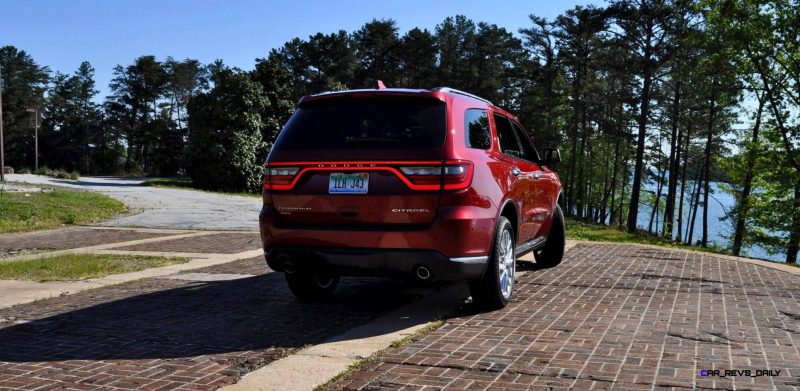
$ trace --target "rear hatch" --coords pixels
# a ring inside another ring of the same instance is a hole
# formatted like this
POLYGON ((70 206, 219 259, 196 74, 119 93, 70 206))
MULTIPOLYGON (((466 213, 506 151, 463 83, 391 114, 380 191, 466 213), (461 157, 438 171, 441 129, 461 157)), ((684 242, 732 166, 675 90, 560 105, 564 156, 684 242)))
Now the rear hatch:
POLYGON ((282 222, 311 226, 359 226, 386 225, 405 226, 430 224, 435 216, 443 181, 443 149, 447 126, 445 103, 430 96, 381 96, 377 94, 362 96, 346 95, 302 103, 281 132, 268 158, 265 188, 271 191, 273 201, 282 222))

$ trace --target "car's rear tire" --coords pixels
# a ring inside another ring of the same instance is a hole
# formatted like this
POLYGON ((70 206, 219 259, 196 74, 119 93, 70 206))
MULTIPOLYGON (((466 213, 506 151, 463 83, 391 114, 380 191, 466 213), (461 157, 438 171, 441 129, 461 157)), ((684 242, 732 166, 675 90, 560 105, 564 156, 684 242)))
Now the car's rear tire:
POLYGON ((475 281, 470 281, 469 286, 473 302, 479 307, 491 310, 505 307, 513 297, 514 275, 516 267, 515 239, 513 227, 507 218, 501 216, 498 221, 493 244, 489 257, 486 270, 482 279, 475 281))
POLYGON ((339 276, 333 275, 322 275, 296 272, 294 273, 285 273, 287 284, 294 295, 301 300, 306 301, 320 300, 331 296, 337 287, 339 280, 339 276))
POLYGON ((533 252, 537 266, 545 268, 554 267, 561 263, 564 254, 565 246, 565 225, 563 213, 559 205, 556 205, 554 212, 553 219, 547 239, 541 250, 533 252))

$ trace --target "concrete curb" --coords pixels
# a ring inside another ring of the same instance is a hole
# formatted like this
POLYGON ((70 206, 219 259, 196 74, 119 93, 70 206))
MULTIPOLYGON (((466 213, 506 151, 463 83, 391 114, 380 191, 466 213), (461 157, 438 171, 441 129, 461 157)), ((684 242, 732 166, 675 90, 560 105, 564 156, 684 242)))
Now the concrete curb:
POLYGON ((45 258, 64 254, 75 253, 92 253, 117 247, 121 247, 133 245, 150 243, 178 239, 200 236, 210 235, 219 232, 213 231, 204 231, 200 232, 194 231, 184 231, 184 233, 159 237, 117 242, 77 248, 42 252, 33 254, 11 257, 0 259, 1 262, 27 260, 45 258))
MULTIPOLYGON (((6 280, 0 280, 0 291, 4 293, 0 298, 0 309, 44 299, 72 294, 80 291, 114 285, 141 279, 164 276, 186 271, 232 262, 237 260, 251 258, 261 255, 263 251, 259 249, 232 254, 201 254, 204 258, 195 258, 186 263, 167 266, 122 274, 113 275, 80 281, 62 282, 47 282, 43 283, 32 281, 6 280)), ((162 253, 167 256, 182 257, 184 253, 162 253)), ((142 252, 120 252, 127 254, 142 254, 142 252)), ((94 253, 105 253, 102 251, 94 251, 94 253)), ((92 251, 84 251, 80 253, 89 253, 92 251)))
POLYGON ((358 360, 366 358, 387 347, 394 341, 407 337, 426 327, 432 322, 453 313, 470 296, 466 284, 452 284, 428 295, 424 298, 390 313, 369 323, 357 327, 317 345, 312 346, 268 365, 244 376, 238 383, 221 388, 226 391, 243 391, 278 390, 289 391, 310 390, 325 383, 347 369, 358 360))

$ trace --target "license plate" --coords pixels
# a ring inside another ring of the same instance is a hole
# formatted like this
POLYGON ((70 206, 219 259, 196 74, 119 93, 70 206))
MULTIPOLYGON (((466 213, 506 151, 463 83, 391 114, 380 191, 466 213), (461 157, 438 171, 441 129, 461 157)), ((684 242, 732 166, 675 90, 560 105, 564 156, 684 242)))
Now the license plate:
POLYGON ((369 173, 331 173, 329 181, 329 194, 366 194, 368 190, 369 177, 369 173))

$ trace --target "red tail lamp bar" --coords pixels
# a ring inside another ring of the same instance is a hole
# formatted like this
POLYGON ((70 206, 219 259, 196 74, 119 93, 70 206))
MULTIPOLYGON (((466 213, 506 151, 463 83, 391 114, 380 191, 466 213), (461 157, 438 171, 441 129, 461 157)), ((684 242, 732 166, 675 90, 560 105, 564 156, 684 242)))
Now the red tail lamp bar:
POLYGON ((443 165, 441 161, 354 161, 332 162, 278 162, 265 164, 265 174, 263 180, 263 188, 267 190, 291 190, 304 175, 310 172, 377 171, 387 171, 393 173, 410 189, 418 191, 432 191, 441 190, 443 184, 445 190, 460 190, 470 186, 474 168, 472 162, 463 160, 447 160, 443 165), (444 174, 444 181, 440 180, 444 174))

